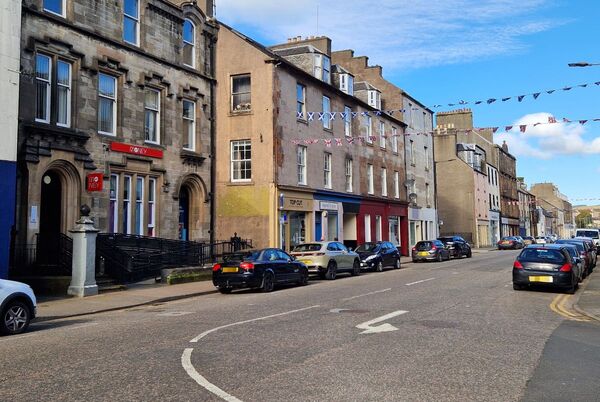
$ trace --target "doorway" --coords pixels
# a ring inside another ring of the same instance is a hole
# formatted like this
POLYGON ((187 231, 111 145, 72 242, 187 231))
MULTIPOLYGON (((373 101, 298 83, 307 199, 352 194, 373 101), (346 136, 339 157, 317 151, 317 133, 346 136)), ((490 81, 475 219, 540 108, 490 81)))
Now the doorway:
POLYGON ((60 175, 55 170, 49 170, 42 176, 41 188, 39 232, 37 242, 37 260, 44 265, 54 265, 58 264, 60 237, 62 230, 61 224, 62 220, 62 192, 63 188, 60 175))
POLYGON ((187 241, 189 240, 189 226, 190 204, 190 192, 187 186, 182 186, 180 191, 179 198, 179 239, 187 241))

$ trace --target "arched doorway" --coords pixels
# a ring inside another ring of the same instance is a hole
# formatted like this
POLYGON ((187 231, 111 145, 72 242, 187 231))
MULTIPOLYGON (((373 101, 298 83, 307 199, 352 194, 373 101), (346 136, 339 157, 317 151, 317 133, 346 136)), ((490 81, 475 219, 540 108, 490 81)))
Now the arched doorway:
POLYGON ((190 240, 189 235, 189 231, 190 227, 189 223, 190 211, 190 192, 187 185, 181 187, 179 195, 179 240, 190 240))
POLYGON ((62 217, 63 213, 62 208, 62 198, 63 186, 60 175, 54 170, 49 170, 43 176, 40 184, 41 192, 39 218, 39 231, 37 241, 37 263, 45 267, 56 266, 59 264, 59 257, 61 226, 62 217))

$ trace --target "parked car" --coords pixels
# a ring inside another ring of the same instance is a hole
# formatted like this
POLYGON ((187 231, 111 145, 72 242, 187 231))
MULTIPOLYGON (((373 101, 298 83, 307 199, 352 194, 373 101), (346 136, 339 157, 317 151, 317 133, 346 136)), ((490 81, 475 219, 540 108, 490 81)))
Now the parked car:
POLYGON ((583 276, 585 277, 591 273, 592 267, 593 262, 591 253, 589 253, 589 247, 583 242, 577 241, 573 241, 573 239, 559 239, 556 244, 568 244, 575 245, 578 250, 580 258, 584 261, 584 269, 583 276))
POLYGON ((537 236, 539 237, 535 237, 535 244, 544 244, 548 243, 548 239, 544 236, 537 236))
POLYGON ((535 285, 553 287, 562 289, 571 295, 576 291, 578 284, 577 262, 571 255, 565 245, 559 244, 555 245, 530 245, 523 249, 513 264, 513 289, 520 290, 535 285))
POLYGON ((19 334, 27 330, 32 319, 36 317, 37 301, 35 295, 32 289, 29 285, 19 282, 0 279, 0 310, 2 319, 0 321, 0 333, 7 335, 19 334))
POLYGON ((564 244, 567 250, 571 255, 574 262, 577 266, 578 280, 580 283, 585 278, 584 274, 586 269, 585 266, 586 262, 580 257, 578 247, 574 244, 564 244))
POLYGON ((258 288, 265 292, 271 292, 276 285, 294 283, 300 285, 306 285, 308 281, 308 267, 301 262, 297 261, 283 250, 272 248, 252 250, 234 253, 225 257, 222 262, 213 265, 213 283, 221 293, 230 293, 233 289, 246 288, 258 288))
POLYGON ((444 244, 439 240, 429 240, 427 241, 419 241, 412 249, 412 262, 425 261, 436 261, 440 262, 444 260, 450 260, 450 250, 446 248, 444 244))
POLYGON ((465 256, 468 258, 472 258, 472 251, 470 245, 460 236, 445 236, 437 238, 437 240, 441 241, 448 250, 449 250, 451 257, 460 258, 461 256, 465 256))
POLYGON ((585 237, 592 238, 596 249, 600 248, 600 229, 577 229, 575 235, 575 237, 585 237))
POLYGON ((590 251, 592 255, 593 263, 592 267, 594 268, 596 266, 597 260, 598 249, 596 247, 593 239, 588 237, 575 237, 571 239, 574 240, 579 241, 577 240, 583 241, 589 245, 590 251))
POLYGON ((291 254, 301 262, 307 265, 310 273, 317 273, 321 279, 335 280, 339 272, 348 272, 354 276, 359 275, 361 271, 359 255, 355 252, 347 249, 342 243, 335 241, 327 241, 325 242, 319 242, 307 243, 298 245, 292 250, 291 254))
POLYGON ((515 236, 504 236, 498 241, 497 245, 499 250, 506 249, 519 249, 524 247, 525 246, 522 240, 519 238, 515 236))
POLYGON ((400 268, 400 254, 396 246, 389 242, 385 241, 379 241, 377 242, 368 242, 361 245, 356 248, 355 251, 359 256, 361 269, 371 269, 381 273, 385 267, 400 268))
POLYGON ((534 237, 530 236, 524 236, 526 237, 522 237, 525 245, 537 244, 536 239, 534 237))
POLYGON ((584 245, 585 254, 589 261, 589 272, 591 273, 597 262, 597 254, 593 242, 591 238, 574 238, 570 239, 562 239, 557 241, 557 243, 561 242, 565 242, 574 244, 576 243, 580 243, 584 245))

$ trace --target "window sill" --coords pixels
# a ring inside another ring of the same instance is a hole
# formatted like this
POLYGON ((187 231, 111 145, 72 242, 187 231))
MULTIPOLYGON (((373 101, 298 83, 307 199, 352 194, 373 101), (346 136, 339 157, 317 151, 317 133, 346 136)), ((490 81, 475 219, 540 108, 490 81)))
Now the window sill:
POLYGON ((246 110, 234 111, 230 110, 228 115, 231 117, 236 116, 243 116, 254 115, 253 110, 246 110))
POLYGON ((413 167, 416 167, 416 164, 415 163, 411 163, 412 168, 413 167))
POLYGON ((111 138, 115 138, 118 136, 115 134, 106 132, 98 131, 97 134, 102 136, 113 137, 111 138))
POLYGON ((255 185, 254 181, 250 180, 251 181, 231 181, 227 183, 227 186, 251 186, 255 185))
POLYGON ((303 119, 297 118, 297 122, 303 124, 304 124, 308 126, 308 121, 307 119, 303 119))
POLYGON ((323 127, 323 130, 327 132, 328 132, 333 135, 333 128, 331 128, 323 127))

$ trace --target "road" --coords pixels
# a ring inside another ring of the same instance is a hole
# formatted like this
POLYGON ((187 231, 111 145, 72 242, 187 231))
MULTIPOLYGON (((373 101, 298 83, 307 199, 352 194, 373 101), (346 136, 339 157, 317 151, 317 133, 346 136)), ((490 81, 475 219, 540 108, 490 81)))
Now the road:
POLYGON ((2 368, 0 400, 51 400, 236 401, 489 401, 596 400, 600 392, 600 326, 596 323, 569 321, 549 307, 558 294, 545 291, 513 291, 510 272, 516 251, 491 251, 466 259, 437 263, 411 264, 402 269, 351 277, 341 275, 336 281, 312 281, 307 287, 285 288, 266 295, 252 290, 225 295, 217 294, 78 318, 33 324, 26 335, 0 338, 0 361, 2 368))

